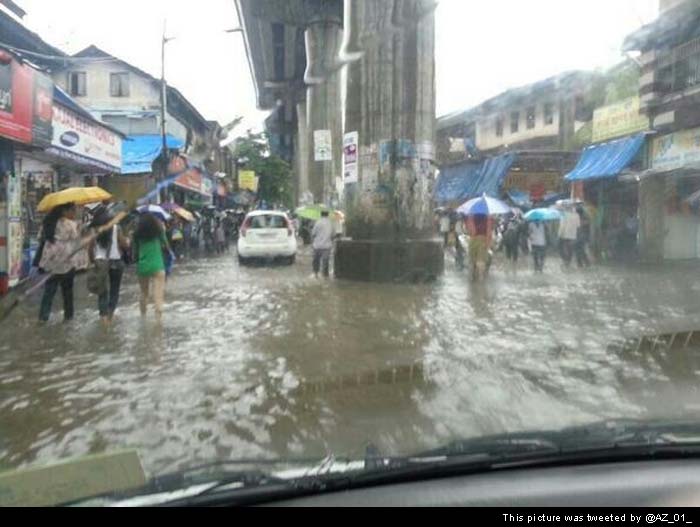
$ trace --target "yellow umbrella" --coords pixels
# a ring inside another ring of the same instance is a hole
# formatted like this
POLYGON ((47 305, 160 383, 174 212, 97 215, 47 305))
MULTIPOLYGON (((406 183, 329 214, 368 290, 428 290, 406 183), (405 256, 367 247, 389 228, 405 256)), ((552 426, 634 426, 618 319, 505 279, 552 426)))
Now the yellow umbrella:
POLYGON ((193 214, 189 211, 181 207, 177 207, 172 211, 186 221, 191 223, 195 221, 195 218, 193 214))
POLYGON ((75 187, 66 189, 62 191, 50 194, 44 197, 38 205, 37 210, 42 213, 47 212, 59 206, 71 203, 78 205, 85 205, 112 199, 112 195, 99 187, 75 187))

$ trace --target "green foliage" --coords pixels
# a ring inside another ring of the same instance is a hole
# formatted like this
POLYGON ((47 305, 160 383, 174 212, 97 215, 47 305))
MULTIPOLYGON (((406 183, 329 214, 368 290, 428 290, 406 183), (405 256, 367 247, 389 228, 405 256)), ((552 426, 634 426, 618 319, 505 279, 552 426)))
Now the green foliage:
POLYGON ((238 139, 232 148, 235 157, 241 162, 245 162, 243 169, 254 171, 259 178, 258 197, 270 203, 279 203, 291 208, 293 204, 293 198, 291 168, 287 162, 275 155, 271 154, 267 134, 263 133, 256 134, 249 131, 247 136, 238 139))
POLYGON ((629 61, 611 71, 606 88, 605 104, 607 105, 622 101, 639 95, 640 68, 636 63, 629 61))

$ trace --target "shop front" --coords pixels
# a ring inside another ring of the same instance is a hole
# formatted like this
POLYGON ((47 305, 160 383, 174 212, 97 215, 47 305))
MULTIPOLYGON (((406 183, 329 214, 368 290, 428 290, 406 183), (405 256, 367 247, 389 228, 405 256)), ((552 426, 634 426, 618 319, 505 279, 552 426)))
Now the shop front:
POLYGON ((176 203, 188 209, 192 209, 197 210, 214 204, 214 197, 217 189, 213 180, 202 172, 199 168, 192 166, 184 156, 179 156, 172 160, 169 167, 169 173, 177 176, 174 180, 174 197, 176 203))
POLYGON ((592 145, 584 149, 574 170, 567 175, 565 179, 572 184, 572 197, 583 200, 591 218, 591 247, 596 258, 600 260, 616 259, 620 260, 637 258, 639 222, 638 216, 639 202, 639 186, 638 177, 645 165, 645 155, 646 133, 639 133, 634 135, 592 145))
POLYGON ((641 212, 644 240, 644 251, 650 260, 687 260, 700 258, 700 128, 680 131, 655 138, 651 144, 649 159, 650 169, 643 175, 644 205, 641 212))
MULTIPOLYGON (((23 187, 21 174, 17 169, 18 151, 25 149, 34 149, 41 150, 49 145, 52 137, 52 120, 53 86, 51 79, 22 62, 18 57, 0 48, 0 295, 18 283, 22 276, 26 228, 23 222, 23 187)), ((47 167, 41 167, 40 171, 45 171, 47 167)))

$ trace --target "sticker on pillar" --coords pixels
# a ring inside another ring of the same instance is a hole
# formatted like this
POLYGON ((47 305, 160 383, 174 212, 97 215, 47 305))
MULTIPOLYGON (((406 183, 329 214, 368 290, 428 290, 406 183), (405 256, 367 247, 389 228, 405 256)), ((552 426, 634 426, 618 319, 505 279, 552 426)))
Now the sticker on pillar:
POLYGON ((359 136, 358 132, 350 132, 344 135, 343 152, 343 184, 358 183, 358 162, 359 136))
POLYGON ((314 157, 315 161, 333 161, 332 152, 332 139, 330 130, 316 130, 314 133, 314 157))

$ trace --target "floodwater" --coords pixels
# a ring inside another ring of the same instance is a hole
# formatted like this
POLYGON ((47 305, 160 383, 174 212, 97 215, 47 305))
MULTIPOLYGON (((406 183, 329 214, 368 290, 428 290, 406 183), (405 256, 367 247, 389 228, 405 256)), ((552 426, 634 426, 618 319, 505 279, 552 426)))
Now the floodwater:
POLYGON ((96 453, 137 449, 148 474, 155 475, 207 462, 237 458, 360 456, 370 441, 385 454, 411 453, 456 439, 500 432, 562 427, 606 418, 696 416, 700 413, 700 353, 697 349, 637 350, 609 346, 620 339, 676 330, 700 329, 700 268, 684 265, 661 268, 599 268, 563 271, 557 259, 550 257, 545 275, 534 275, 524 260, 516 271, 497 261, 488 283, 475 285, 448 260, 445 276, 437 283, 424 285, 378 285, 319 280, 310 277, 310 254, 301 254, 295 266, 240 268, 233 255, 192 261, 179 266, 167 287, 167 310, 162 328, 151 317, 142 320, 138 311, 136 282, 128 277, 114 326, 104 330, 98 322, 93 298, 85 293, 84 277, 78 281, 77 320, 64 326, 57 311, 48 327, 35 324, 38 299, 20 308, 0 330, 0 468, 35 466, 96 453))

